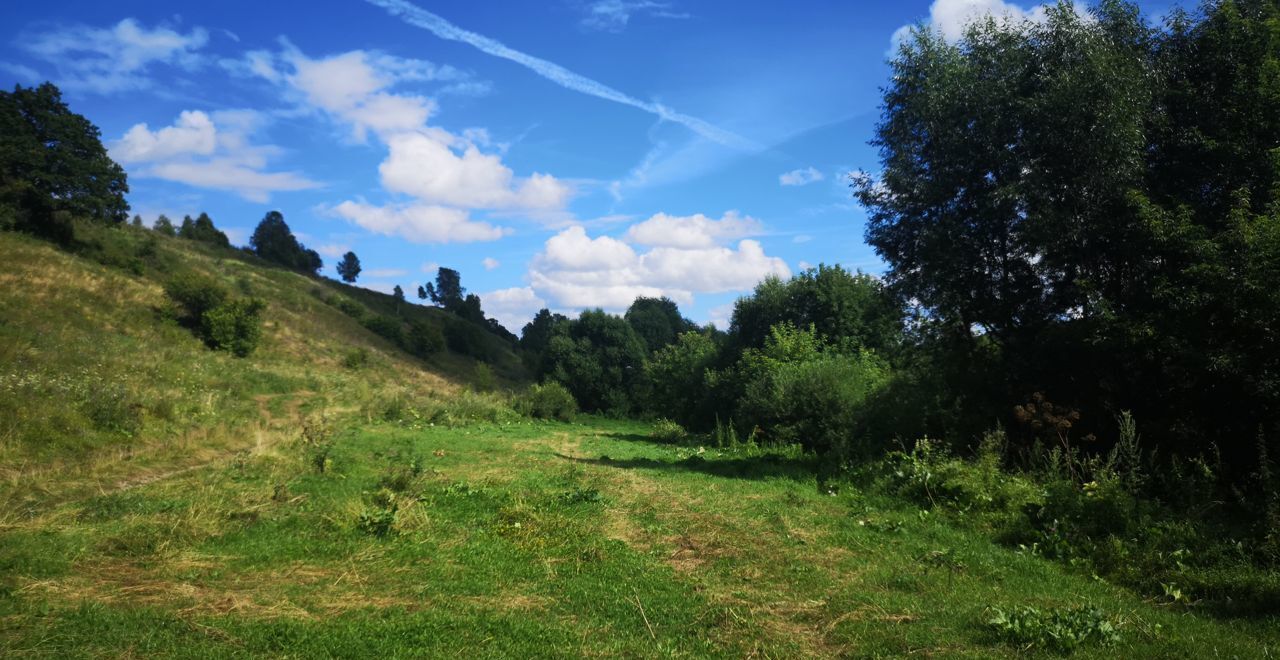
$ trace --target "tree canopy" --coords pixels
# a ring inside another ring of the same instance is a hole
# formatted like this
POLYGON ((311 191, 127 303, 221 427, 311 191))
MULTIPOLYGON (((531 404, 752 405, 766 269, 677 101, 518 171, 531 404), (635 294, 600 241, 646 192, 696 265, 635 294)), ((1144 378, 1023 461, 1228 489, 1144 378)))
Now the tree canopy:
MULTIPOLYGON (((337 265, 337 271, 340 277, 344 282, 351 283, 356 281, 362 269, 357 255, 353 251, 348 251, 343 256, 341 260, 337 265)), ((423 290, 419 287, 420 298, 423 290)))
POLYGON ((60 90, 50 82, 33 88, 15 87, 12 92, 0 92, 0 226, 23 229, 63 240, 70 238, 70 218, 79 218, 108 223, 125 222, 129 208, 124 196, 129 191, 124 170, 110 158, 101 142, 99 129, 84 117, 71 111, 62 99, 60 90))
POLYGON ((269 211, 257 226, 250 239, 250 246, 259 257, 291 269, 314 274, 324 266, 318 253, 307 248, 297 240, 286 223, 281 213, 277 211, 269 211))

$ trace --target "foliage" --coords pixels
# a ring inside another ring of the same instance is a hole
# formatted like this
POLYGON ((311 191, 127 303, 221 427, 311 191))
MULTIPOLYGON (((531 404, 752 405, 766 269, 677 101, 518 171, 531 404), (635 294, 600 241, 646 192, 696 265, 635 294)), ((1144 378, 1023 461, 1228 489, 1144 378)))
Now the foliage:
POLYGON ((673 421, 666 419, 659 419, 654 422, 652 430, 649 437, 658 442, 679 444, 687 441, 690 437, 688 432, 679 424, 673 421))
POLYGON ((566 386, 584 410, 625 414, 634 407, 631 392, 640 379, 647 352, 644 343, 626 321, 597 309, 585 311, 576 319, 562 326, 549 343, 544 364, 546 376, 566 386))
POLYGON ((250 239, 250 247, 259 257, 287 268, 314 275, 322 268, 323 262, 315 251, 307 248, 294 236, 281 213, 277 211, 269 211, 257 226, 250 239))
POLYGON ((261 313, 265 308, 265 303, 256 299, 231 299, 205 312, 201 318, 201 330, 208 344, 215 349, 227 350, 239 357, 248 357, 257 347, 262 337, 262 326, 261 313))
POLYGON ((707 381, 708 371, 715 367, 719 358, 719 348, 708 334, 694 332, 687 332, 678 336, 676 342, 657 351, 644 367, 646 408, 654 414, 668 417, 683 425, 700 429, 709 428, 716 401, 709 393, 707 381))
POLYGON ((365 328, 389 341, 396 346, 404 344, 405 338, 403 325, 401 321, 392 317, 376 314, 370 314, 359 320, 365 328))
POLYGON ((639 297, 633 302, 623 317, 645 343, 651 354, 675 342, 679 335, 696 329, 696 325, 682 316, 675 302, 666 297, 658 298, 639 297))
POLYGON ((63 101, 60 90, 50 82, 34 88, 15 87, 12 92, 0 92, 0 229, 22 229, 67 244, 73 238, 71 224, 72 218, 83 218, 102 223, 121 223, 126 220, 129 206, 123 197, 128 189, 125 171, 110 158, 100 139, 100 130, 84 117, 71 111, 63 101))
POLYGON ((545 383, 532 385, 513 402, 514 409, 522 415, 538 419, 572 421, 578 411, 578 406, 572 394, 560 383, 552 381, 545 383))
POLYGON ((1011 421, 1011 407, 1038 390, 1080 412, 1077 437, 1100 433, 1116 410, 1134 410, 1165 454, 1201 455, 1215 443, 1229 468, 1242 477, 1254 458, 1250 438, 1280 416, 1280 354, 1270 329, 1280 324, 1280 119, 1280 6, 1274 2, 1213 0, 1193 14, 1176 10, 1164 28, 1152 28, 1130 4, 1102 1, 1085 17, 1069 4, 1048 8, 1045 21, 978 21, 957 44, 930 30, 917 31, 896 54, 875 143, 880 149, 882 172, 855 180, 856 193, 869 212, 867 240, 890 265, 886 280, 899 299, 923 305, 922 323, 945 340, 959 365, 988 343, 996 360, 977 369, 947 371, 949 398, 967 400, 965 416, 1011 421))
POLYGON ((405 338, 407 345, 407 350, 412 354, 421 358, 427 358, 445 349, 445 338, 439 327, 434 324, 429 324, 419 320, 410 322, 408 332, 405 338))
POLYGON ((771 335, 772 327, 785 322, 800 328, 813 327, 817 336, 826 343, 851 351, 867 348, 881 353, 894 349, 900 341, 902 312, 897 303, 888 295, 879 279, 863 273, 851 273, 838 266, 819 264, 786 281, 773 277, 767 278, 757 286, 752 295, 738 300, 734 307, 730 330, 731 341, 740 349, 761 348, 771 335))
POLYGON ((341 260, 337 265, 337 271, 340 277, 344 282, 351 283, 355 282, 362 269, 358 258, 354 252, 348 251, 343 256, 341 260))
POLYGON ((205 243, 218 247, 230 248, 230 241, 225 234, 216 228, 212 220, 206 213, 202 212, 194 221, 189 216, 185 217, 180 229, 177 233, 178 237, 205 243))
POLYGON ((1053 608, 1046 610, 1025 606, 1017 606, 1007 610, 993 607, 989 611, 988 627, 1005 640, 1020 647, 1041 648, 1068 654, 1080 648, 1091 646, 1111 646, 1121 641, 1117 620, 1094 607, 1053 608))

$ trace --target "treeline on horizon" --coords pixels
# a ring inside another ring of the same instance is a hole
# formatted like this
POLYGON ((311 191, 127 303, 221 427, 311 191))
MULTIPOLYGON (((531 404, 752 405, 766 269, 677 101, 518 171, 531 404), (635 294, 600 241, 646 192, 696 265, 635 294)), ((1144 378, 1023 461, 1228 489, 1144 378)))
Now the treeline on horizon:
MULTIPOLYGON (((695 326, 669 298, 640 298, 621 316, 591 309, 571 318, 542 309, 517 338, 483 314, 479 297, 464 291, 459 272, 444 267, 417 295, 517 347, 540 392, 565 392, 586 412, 661 419, 673 438, 718 445, 797 446, 817 459, 825 478, 889 460, 897 487, 928 505, 998 513, 1007 539, 1143 587, 1195 582, 1195 592, 1276 611, 1280 598, 1280 387, 1280 1, 1214 0, 1152 26, 1133 4, 1105 0, 1086 12, 1066 2, 1050 7, 1042 21, 979 20, 954 43, 927 29, 915 30, 897 49, 875 138, 881 168, 855 176, 851 190, 870 214, 865 238, 890 267, 882 278, 823 264, 789 279, 768 278, 736 303, 728 330, 695 326), (1014 493, 1021 478, 1038 485, 1014 493), (1227 564, 1245 572, 1214 573, 1227 564)), ((102 225, 126 224, 125 173, 106 156, 93 125, 66 110, 52 84, 0 95, 0 225, 72 244, 78 219, 102 225)), ((477 333, 441 337, 440 329, 350 310, 365 326, 420 357, 444 348, 490 360, 477 333)), ((275 264, 315 276, 322 264, 273 210, 260 224, 247 250, 275 264)), ((225 238, 204 215, 191 223, 190 238, 226 246, 225 238)), ((361 267, 350 252, 338 264, 341 279, 354 283, 361 267)))

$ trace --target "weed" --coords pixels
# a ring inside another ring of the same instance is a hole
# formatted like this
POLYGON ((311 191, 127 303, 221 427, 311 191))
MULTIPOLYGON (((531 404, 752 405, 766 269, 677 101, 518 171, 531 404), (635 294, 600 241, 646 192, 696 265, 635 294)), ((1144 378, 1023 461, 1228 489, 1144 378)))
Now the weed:
POLYGON ((1008 642, 1022 647, 1046 649, 1063 653, 1069 653, 1089 645, 1109 646, 1121 641, 1117 621, 1095 607, 1053 608, 1044 611, 1031 607, 1019 606, 1010 609, 990 608, 987 624, 998 636, 1008 642))

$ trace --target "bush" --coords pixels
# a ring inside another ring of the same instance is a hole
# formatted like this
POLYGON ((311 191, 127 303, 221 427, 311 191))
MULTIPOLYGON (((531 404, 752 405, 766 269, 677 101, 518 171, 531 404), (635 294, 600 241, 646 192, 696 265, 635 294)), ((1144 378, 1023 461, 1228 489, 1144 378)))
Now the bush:
POLYGON ((658 419, 654 424, 653 428, 650 433, 650 437, 656 441, 667 443, 682 443, 688 440, 689 436, 688 432, 679 424, 670 420, 664 419, 658 419))
POLYGON ((166 294, 180 306, 179 320, 194 329, 211 348, 229 351, 239 357, 245 357, 252 353, 260 341, 262 333, 261 313, 265 306, 264 302, 254 299, 232 299, 228 290, 211 278, 190 271, 171 278, 165 287, 166 294))
POLYGON ((367 349, 360 347, 347 352, 342 359, 342 364, 345 368, 353 370, 361 369, 369 364, 371 360, 370 352, 367 349))
POLYGON ((525 416, 540 419, 551 419, 563 421, 572 421, 578 410, 578 405, 572 395, 563 385, 553 381, 542 384, 535 384, 515 400, 515 410, 525 416))
POLYGON ((225 302, 210 310, 203 315, 201 326, 206 341, 212 348, 231 351, 237 357, 246 357, 253 352, 261 340, 262 333, 261 312, 266 307, 262 301, 254 299, 238 299, 225 302))
POLYGON ((410 324, 408 333, 406 338, 408 343, 408 352, 420 358, 425 358, 438 353, 444 349, 445 343, 444 335, 438 327, 421 321, 415 321, 410 324))
POLYGON ((1004 436, 1001 431, 988 433, 979 449, 977 460, 965 460, 951 455, 940 442, 925 438, 917 441, 910 452, 893 452, 886 459, 891 490, 923 506, 944 508, 954 511, 979 514, 992 518, 1003 526, 1021 520, 1024 510, 1040 505, 1040 494, 1034 484, 1027 479, 1002 471, 1000 463, 1004 436))
POLYGON ((386 316, 372 314, 361 319, 360 322, 365 328, 391 342, 397 345, 404 345, 404 339, 403 327, 400 321, 386 316))

